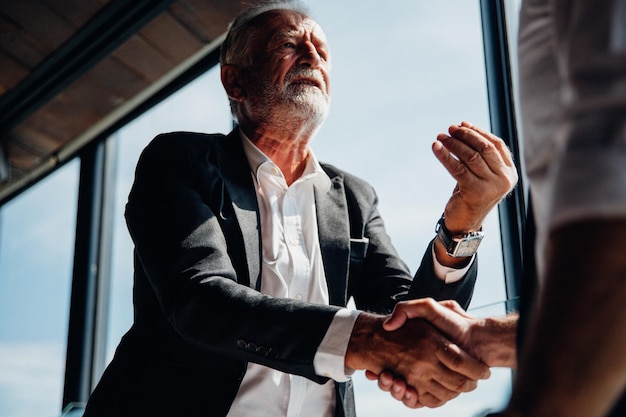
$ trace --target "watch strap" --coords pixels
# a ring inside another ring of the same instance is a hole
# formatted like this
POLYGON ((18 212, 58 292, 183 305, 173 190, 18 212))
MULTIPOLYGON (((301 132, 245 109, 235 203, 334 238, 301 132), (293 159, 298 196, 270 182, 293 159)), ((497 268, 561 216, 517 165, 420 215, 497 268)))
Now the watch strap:
POLYGON ((482 229, 456 236, 453 236, 450 231, 446 228, 444 215, 443 214, 437 223, 435 230, 436 234, 446 249, 447 254, 453 257, 467 257, 472 256, 476 253, 481 242, 484 236, 482 229))

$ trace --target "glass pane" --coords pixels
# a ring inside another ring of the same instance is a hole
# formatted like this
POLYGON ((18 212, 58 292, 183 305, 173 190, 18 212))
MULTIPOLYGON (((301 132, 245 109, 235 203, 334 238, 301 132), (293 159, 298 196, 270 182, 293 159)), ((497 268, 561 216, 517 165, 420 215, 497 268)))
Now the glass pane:
POLYGON ((4 417, 35 417, 60 415, 65 367, 65 355, 73 258, 79 163, 76 159, 2 207, 0 212, 0 414, 4 417))

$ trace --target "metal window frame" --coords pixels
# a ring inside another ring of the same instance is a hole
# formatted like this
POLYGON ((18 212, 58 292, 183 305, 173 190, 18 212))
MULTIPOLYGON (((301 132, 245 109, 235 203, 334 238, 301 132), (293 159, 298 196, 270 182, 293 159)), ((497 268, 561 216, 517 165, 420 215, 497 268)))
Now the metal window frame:
POLYGON ((525 192, 520 145, 516 120, 514 85, 510 61, 505 4, 504 0, 480 0, 480 4, 489 110, 492 132, 503 139, 511 151, 518 171, 519 180, 517 186, 508 197, 501 202, 498 206, 507 299, 516 301, 512 303, 507 303, 507 310, 517 310, 517 301, 521 294, 524 277, 524 263, 532 262, 533 252, 524 251, 524 247, 528 245, 526 231, 527 210, 525 200, 525 192))
POLYGON ((86 148, 80 158, 80 169, 74 257, 66 354, 66 363, 62 405, 63 409, 70 404, 86 403, 90 395, 93 377, 93 367, 97 342, 96 331, 99 325, 96 321, 99 297, 99 287, 102 281, 107 281, 101 274, 101 254, 106 240, 111 241, 110 230, 103 229, 103 203, 105 199, 105 143, 99 142, 86 148))

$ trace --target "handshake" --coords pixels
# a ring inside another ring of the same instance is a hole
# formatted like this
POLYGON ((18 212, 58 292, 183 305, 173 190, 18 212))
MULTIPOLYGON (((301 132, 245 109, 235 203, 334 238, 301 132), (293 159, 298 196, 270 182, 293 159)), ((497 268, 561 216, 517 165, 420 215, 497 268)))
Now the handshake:
POLYGON ((366 377, 371 380, 378 380, 379 387, 410 408, 438 407, 462 393, 475 390, 478 380, 490 378, 490 367, 516 367, 516 343, 517 315, 513 314, 498 318, 476 318, 469 315, 454 301, 435 302, 432 298, 399 302, 390 316, 383 316, 364 312, 359 315, 353 330, 346 354, 345 363, 348 368, 366 371, 366 377))

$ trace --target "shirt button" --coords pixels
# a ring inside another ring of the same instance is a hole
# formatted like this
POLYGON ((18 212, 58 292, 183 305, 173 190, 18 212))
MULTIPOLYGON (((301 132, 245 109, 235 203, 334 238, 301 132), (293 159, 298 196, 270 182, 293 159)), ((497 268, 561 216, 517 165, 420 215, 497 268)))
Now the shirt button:
POLYGON ((279 171, 277 167, 272 167, 271 170, 272 174, 277 175, 279 174, 279 171))
POLYGON ((303 298, 301 294, 296 294, 294 298, 297 300, 302 300, 302 298, 303 298))

